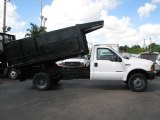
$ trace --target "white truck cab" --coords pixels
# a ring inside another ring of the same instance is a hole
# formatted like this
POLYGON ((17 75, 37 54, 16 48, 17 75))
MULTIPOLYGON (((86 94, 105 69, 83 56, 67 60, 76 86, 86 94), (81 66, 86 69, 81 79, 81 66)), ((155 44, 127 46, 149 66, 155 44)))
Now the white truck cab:
POLYGON ((96 45, 94 46, 93 46, 91 54, 90 77, 91 80, 121 80, 126 82, 133 91, 143 91, 147 86, 147 79, 153 79, 155 75, 154 74, 154 66, 153 62, 149 60, 132 58, 133 59, 125 59, 118 53, 111 48, 104 45, 96 45))

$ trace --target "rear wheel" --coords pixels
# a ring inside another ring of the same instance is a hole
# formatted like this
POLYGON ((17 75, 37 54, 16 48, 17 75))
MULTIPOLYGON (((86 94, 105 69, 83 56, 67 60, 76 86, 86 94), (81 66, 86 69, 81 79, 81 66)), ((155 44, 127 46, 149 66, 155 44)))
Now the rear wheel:
POLYGON ((136 73, 132 75, 131 76, 128 81, 128 85, 131 90, 135 92, 142 92, 143 91, 147 88, 148 82, 146 78, 143 74, 140 73, 136 73))
POLYGON ((44 72, 40 73, 39 73, 34 76, 33 81, 33 86, 37 89, 42 91, 50 89, 51 85, 51 79, 49 74, 44 72))

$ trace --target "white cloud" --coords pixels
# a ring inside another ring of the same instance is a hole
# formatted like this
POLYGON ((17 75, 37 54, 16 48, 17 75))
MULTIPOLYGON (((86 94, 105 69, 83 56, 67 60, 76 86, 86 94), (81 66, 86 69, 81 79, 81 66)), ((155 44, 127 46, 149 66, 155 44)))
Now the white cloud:
POLYGON ((143 38, 149 40, 149 38, 152 38, 153 41, 151 42, 160 43, 159 39, 160 41, 160 30, 159 32, 160 28, 160 24, 145 24, 141 26, 140 25, 139 32, 141 36, 141 38, 143 38))
POLYGON ((48 18, 46 25, 49 31, 50 30, 51 30, 68 26, 73 25, 79 23, 91 21, 98 20, 100 19, 100 14, 101 10, 105 10, 107 11, 115 8, 118 4, 117 0, 66 0, 54 0, 50 6, 45 6, 43 10, 43 15, 48 18))
POLYGON ((155 4, 160 3, 160 0, 152 0, 152 4, 153 3, 155 4))
POLYGON ((109 10, 113 9, 117 7, 119 3, 115 0, 97 0, 99 1, 93 0, 77 0, 79 1, 71 0, 67 0, 69 1, 63 0, 54 0, 54 2, 49 6, 45 6, 43 10, 43 15, 48 18, 46 25, 49 31, 55 29, 61 28, 79 23, 90 22, 88 21, 104 20, 104 28, 87 35, 88 41, 89 43, 96 44, 101 44, 99 43, 105 44, 110 43, 124 45, 126 42, 131 45, 131 44, 135 44, 135 40, 136 34, 136 30, 131 27, 132 25, 129 17, 116 18, 118 17, 108 15, 109 10))
POLYGON ((142 32, 146 34, 147 36, 147 34, 150 35, 160 35, 160 24, 144 24, 146 25, 142 25, 140 28, 140 32, 142 32))
POLYGON ((101 16, 101 17, 104 21, 104 27, 100 30, 96 31, 95 34, 90 33, 92 34, 86 35, 88 36, 90 40, 89 42, 92 42, 94 39, 93 44, 101 44, 99 43, 106 44, 118 44, 123 45, 128 44, 126 45, 131 45, 135 44, 136 41, 137 43, 137 33, 135 29, 133 28, 129 17, 124 17, 120 18, 120 19, 114 16, 110 16, 106 13, 103 10, 101 16))
POLYGON ((43 10, 43 15, 48 18, 46 25, 49 31, 52 30, 56 29, 61 28, 79 23, 90 22, 88 21, 104 20, 104 28, 88 35, 87 34, 88 40, 88 42, 93 44, 97 44, 104 43, 102 44, 113 43, 117 43, 123 45, 127 42, 129 41, 130 45, 131 44, 135 43, 135 39, 134 40, 133 36, 135 37, 136 31, 131 27, 132 25, 129 17, 123 17, 119 19, 118 17, 108 15, 108 11, 117 7, 118 3, 118 1, 114 0, 101 0, 97 1, 93 0, 77 0, 79 1, 72 0, 68 0, 66 3, 66 0, 54 0, 54 2, 49 6, 45 6, 43 10))
POLYGON ((17 35, 16 36, 17 41, 19 39, 24 38, 24 37, 26 33, 24 32, 12 32, 13 35, 17 35))
MULTIPOLYGON (((11 27, 11 29, 12 27, 11 32, 16 31, 22 30, 22 28, 27 24, 23 21, 21 21, 20 22, 19 17, 17 13, 17 10, 16 5, 12 4, 12 0, 11 2, 6 2, 6 25, 7 27, 11 27)), ((2 32, 3 22, 3 14, 4 6, 3 8, 4 4, 4 0, 0 0, 0 32, 2 32)))
POLYGON ((145 5, 139 8, 138 7, 137 13, 138 13, 140 18, 144 17, 148 17, 152 11, 153 12, 156 8, 156 5, 154 5, 150 3, 145 3, 145 5))

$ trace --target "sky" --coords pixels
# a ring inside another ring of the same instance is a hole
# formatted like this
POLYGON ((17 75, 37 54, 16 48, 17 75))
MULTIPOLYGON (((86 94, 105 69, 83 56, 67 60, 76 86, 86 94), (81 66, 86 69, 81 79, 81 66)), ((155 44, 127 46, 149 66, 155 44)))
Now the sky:
MULTIPOLYGON (((152 42, 160 44, 160 0, 42 0, 42 15, 48 20, 44 23, 47 28, 47 31, 52 31, 58 29, 83 23, 104 20, 104 27, 96 31, 87 34, 87 40, 90 45, 97 44, 115 44, 132 46, 135 45, 139 45, 143 47, 144 45, 148 45, 152 42)), ((10 2, 7 2, 7 9, 6 26, 13 28, 7 33, 15 34, 17 39, 23 38, 26 33, 26 29, 30 28, 30 22, 31 22, 40 26, 41 22, 40 23, 41 7, 41 0, 10 0, 10 2)), ((3 19, 3 6, 4 0, 0 0, 0 32, 2 31, 3 19)))

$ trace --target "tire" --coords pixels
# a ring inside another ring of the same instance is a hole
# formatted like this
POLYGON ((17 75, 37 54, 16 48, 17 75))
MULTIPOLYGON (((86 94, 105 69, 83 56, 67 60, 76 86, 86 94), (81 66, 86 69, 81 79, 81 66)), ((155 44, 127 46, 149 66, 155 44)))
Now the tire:
POLYGON ((43 72, 36 74, 33 79, 33 85, 37 90, 44 91, 50 89, 52 82, 51 84, 51 79, 49 74, 44 72, 43 72))
POLYGON ((143 74, 139 73, 134 73, 136 74, 131 75, 128 81, 128 85, 131 90, 135 92, 141 92, 145 90, 147 88, 148 82, 146 78, 143 74))
POLYGON ((18 78, 18 70, 14 69, 10 69, 8 73, 8 76, 9 78, 14 80, 18 78))

